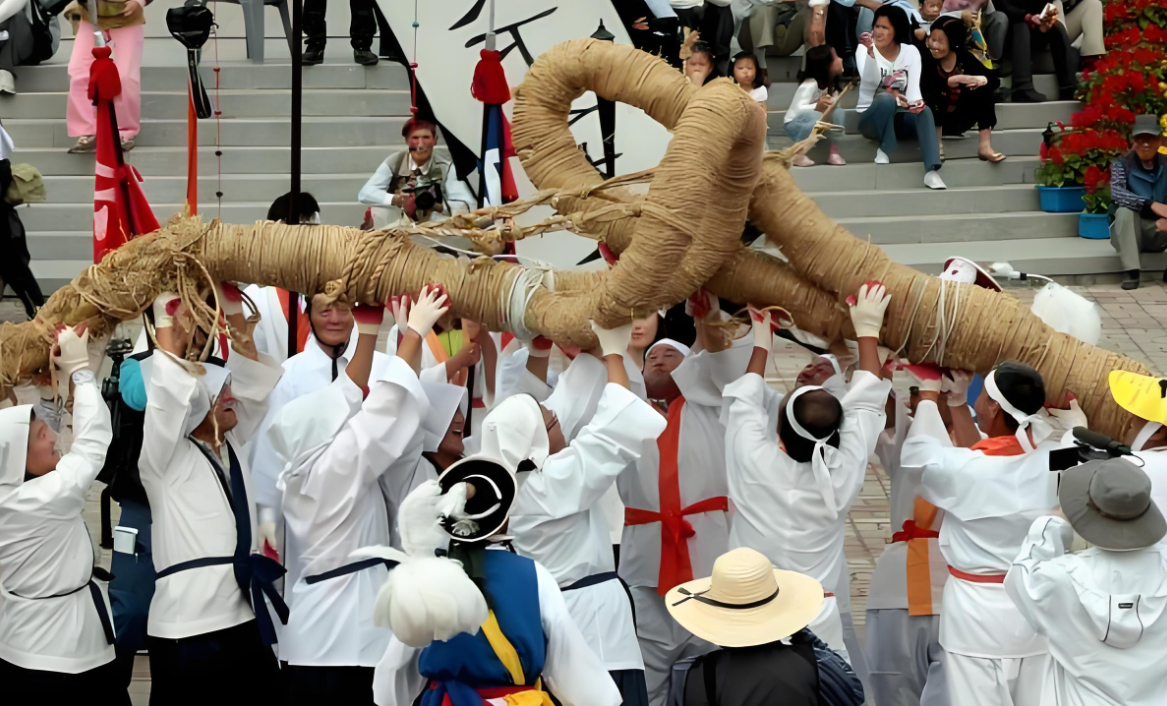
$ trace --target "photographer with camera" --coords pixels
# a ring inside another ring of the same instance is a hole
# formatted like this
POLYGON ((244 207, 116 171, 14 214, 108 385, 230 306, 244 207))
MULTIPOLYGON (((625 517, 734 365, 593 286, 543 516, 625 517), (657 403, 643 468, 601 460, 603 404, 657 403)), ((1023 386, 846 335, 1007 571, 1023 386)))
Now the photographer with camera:
POLYGON ((449 156, 434 154, 438 133, 435 123, 415 117, 406 122, 402 130, 408 149, 394 153, 387 158, 359 192, 358 199, 361 203, 370 206, 375 229, 414 223, 446 219, 453 213, 471 210, 476 200, 467 185, 459 179, 449 156))

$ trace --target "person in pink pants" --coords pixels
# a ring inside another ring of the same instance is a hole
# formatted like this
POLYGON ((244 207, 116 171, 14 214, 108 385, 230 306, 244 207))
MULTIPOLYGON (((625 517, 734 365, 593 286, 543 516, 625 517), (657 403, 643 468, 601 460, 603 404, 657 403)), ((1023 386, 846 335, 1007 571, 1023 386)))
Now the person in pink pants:
MULTIPOLYGON (((144 42, 144 0, 127 0, 125 15, 108 18, 99 18, 99 26, 121 24, 104 30, 107 44, 112 50, 112 56, 119 71, 122 91, 113 101, 122 145, 124 152, 132 149, 140 129, 141 103, 141 61, 144 42)), ((75 39, 68 69, 70 84, 67 107, 67 128, 69 136, 79 138, 69 153, 85 153, 95 151, 96 109, 88 95, 90 68, 93 61, 94 32, 87 15, 78 10, 81 17, 75 24, 75 39)), ((66 11, 66 16, 70 15, 69 9, 77 7, 74 3, 66 11)))

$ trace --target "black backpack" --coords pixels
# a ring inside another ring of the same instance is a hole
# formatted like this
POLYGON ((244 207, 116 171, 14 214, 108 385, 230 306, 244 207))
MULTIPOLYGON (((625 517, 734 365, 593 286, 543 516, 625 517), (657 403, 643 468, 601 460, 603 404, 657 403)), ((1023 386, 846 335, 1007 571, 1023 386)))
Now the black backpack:
MULTIPOLYGON (((50 24, 56 21, 56 16, 69 3, 56 2, 54 6, 56 12, 46 8, 40 0, 32 0, 29 4, 31 11, 31 29, 33 40, 33 52, 27 60, 27 64, 39 64, 51 58, 55 54, 53 37, 50 24)), ((45 0, 46 4, 52 4, 50 0, 45 0)))

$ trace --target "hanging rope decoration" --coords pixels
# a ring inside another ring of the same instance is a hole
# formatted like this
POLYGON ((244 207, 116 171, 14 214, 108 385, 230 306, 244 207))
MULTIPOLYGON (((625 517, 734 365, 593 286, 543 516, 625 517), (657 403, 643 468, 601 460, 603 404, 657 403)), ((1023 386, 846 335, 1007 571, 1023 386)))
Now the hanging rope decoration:
MULTIPOLYGON (((213 70, 215 78, 215 100, 214 113, 216 124, 215 153, 217 165, 217 182, 216 191, 217 207, 216 218, 222 218, 222 202, 224 194, 222 184, 222 150, 221 127, 220 82, 221 68, 218 49, 218 24, 214 23, 212 27, 215 64, 213 70)), ((217 0, 215 0, 214 13, 217 18, 217 0)))
POLYGON ((417 101, 417 69, 419 65, 417 61, 418 33, 420 25, 418 18, 418 0, 414 0, 414 18, 412 23, 413 33, 413 44, 412 59, 409 65, 410 77, 411 117, 416 118, 419 111, 417 101))

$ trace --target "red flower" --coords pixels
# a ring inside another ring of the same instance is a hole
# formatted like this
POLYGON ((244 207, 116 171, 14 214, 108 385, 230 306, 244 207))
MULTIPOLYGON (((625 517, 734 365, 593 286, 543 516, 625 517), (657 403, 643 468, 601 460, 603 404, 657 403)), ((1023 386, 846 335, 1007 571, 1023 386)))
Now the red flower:
POLYGON ((1055 164, 1060 166, 1064 163, 1064 159, 1061 152, 1058 147, 1051 147, 1048 151, 1048 155, 1051 160, 1055 164))
POLYGON ((1042 162, 1043 161, 1047 160, 1049 147, 1047 145, 1043 139, 1043 141, 1040 146, 1039 151, 1039 156, 1042 162))

